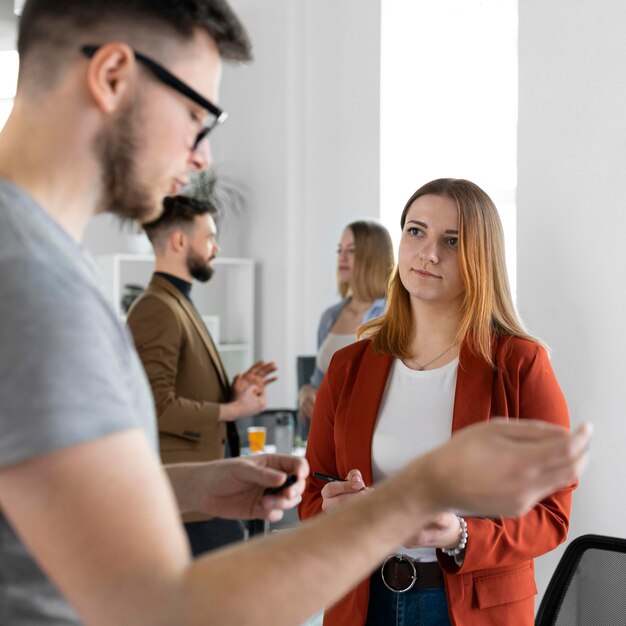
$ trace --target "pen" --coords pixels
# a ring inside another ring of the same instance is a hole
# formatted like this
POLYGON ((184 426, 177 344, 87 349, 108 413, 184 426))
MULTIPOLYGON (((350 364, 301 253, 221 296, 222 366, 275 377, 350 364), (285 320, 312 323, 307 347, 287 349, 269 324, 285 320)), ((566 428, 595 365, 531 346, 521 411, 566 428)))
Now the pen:
POLYGON ((315 479, 316 478, 329 482, 346 482, 346 480, 344 479, 317 472, 313 472, 312 475, 315 479))

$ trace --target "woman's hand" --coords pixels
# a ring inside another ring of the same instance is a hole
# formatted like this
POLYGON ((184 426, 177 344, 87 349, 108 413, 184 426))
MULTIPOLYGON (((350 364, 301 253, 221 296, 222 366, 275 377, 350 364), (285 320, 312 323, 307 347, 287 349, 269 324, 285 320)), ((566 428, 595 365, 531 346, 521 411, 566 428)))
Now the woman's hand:
POLYGON ((323 499, 322 506, 322 510, 326 512, 333 510, 343 505, 356 495, 364 493, 368 490, 365 486, 359 469, 352 469, 348 474, 345 481, 337 481, 326 484, 322 489, 321 494, 323 499))
POLYGON ((317 393, 317 388, 309 384, 301 386, 299 393, 299 415, 302 420, 310 420, 313 412, 313 409, 317 393))
POLYGON ((452 549, 458 546, 461 538, 461 526, 457 515, 449 512, 438 515, 418 533, 411 538, 408 542, 405 542, 404 547, 409 548, 428 547, 452 549))

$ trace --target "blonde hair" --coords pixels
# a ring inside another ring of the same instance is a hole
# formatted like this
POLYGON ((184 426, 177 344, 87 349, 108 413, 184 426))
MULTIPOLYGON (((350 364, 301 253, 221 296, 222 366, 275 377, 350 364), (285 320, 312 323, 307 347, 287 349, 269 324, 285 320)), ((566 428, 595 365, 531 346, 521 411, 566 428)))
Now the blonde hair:
MULTIPOLYGON (((511 335, 537 341, 526 331, 513 306, 506 269, 503 231, 496 207, 488 195, 474 183, 466 180, 445 178, 432 181, 419 188, 408 200, 402 213, 400 223, 403 230, 409 208, 419 197, 429 194, 450 198, 456 202, 459 215, 459 240, 458 255, 460 270, 465 289, 461 310, 461 318, 457 335, 457 342, 468 342, 471 349, 494 367, 491 348, 494 335, 511 335)), ((390 354, 398 358, 409 358, 408 346, 414 331, 409 294, 402 284, 397 267, 389 281, 387 309, 385 315, 358 328, 358 336, 370 336, 375 351, 390 354)))
POLYGON ((351 230, 354 236, 355 256, 351 279, 349 283, 338 280, 338 291, 343 298, 351 295, 360 300, 371 301, 385 296, 388 281, 395 265, 392 240, 387 229, 379 223, 372 220, 359 220, 349 224, 346 228, 351 230))

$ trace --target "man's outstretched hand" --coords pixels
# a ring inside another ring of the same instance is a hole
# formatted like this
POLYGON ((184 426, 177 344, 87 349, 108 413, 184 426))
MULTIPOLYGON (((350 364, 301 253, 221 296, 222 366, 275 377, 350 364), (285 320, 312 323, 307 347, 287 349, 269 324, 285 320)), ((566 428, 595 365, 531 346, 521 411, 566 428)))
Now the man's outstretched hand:
POLYGON ((278 369, 274 362, 267 362, 260 360, 243 373, 237 374, 234 378, 232 385, 235 398, 246 390, 245 389, 252 385, 262 389, 267 385, 277 380, 277 377, 271 375, 278 369))
POLYGON ((509 421, 502 419, 493 419, 456 432, 449 442, 410 465, 409 469, 426 476, 430 496, 441 510, 455 510, 470 514, 496 516, 519 516, 529 511, 538 502, 559 489, 575 484, 587 461, 592 428, 589 424, 585 424, 572 433, 561 427, 534 420, 509 421))

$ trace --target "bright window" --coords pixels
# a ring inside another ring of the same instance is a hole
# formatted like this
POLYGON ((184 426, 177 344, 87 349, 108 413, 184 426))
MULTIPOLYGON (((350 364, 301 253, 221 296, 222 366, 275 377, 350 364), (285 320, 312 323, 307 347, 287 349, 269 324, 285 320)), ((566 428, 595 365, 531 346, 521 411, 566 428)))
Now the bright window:
POLYGON ((0 51, 0 129, 3 127, 12 108, 16 89, 18 68, 19 63, 17 52, 13 51, 0 51))
POLYGON ((381 220, 389 228, 396 243, 400 239, 399 218, 405 202, 418 187, 430 180, 442 177, 466 178, 478 184, 491 196, 499 210, 505 231, 508 267, 512 290, 515 294, 516 254, 517 106, 517 0, 437 0, 437 2, 381 2, 382 22, 381 49, 381 220))

